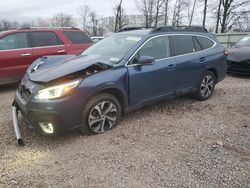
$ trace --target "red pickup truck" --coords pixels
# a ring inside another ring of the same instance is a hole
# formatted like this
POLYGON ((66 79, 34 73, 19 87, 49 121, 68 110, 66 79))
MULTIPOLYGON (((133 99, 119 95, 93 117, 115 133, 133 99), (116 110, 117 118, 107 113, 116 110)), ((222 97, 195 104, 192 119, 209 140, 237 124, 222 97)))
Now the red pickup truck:
POLYGON ((23 28, 23 29, 0 32, 0 85, 17 82, 24 75, 26 70, 30 65, 34 61, 39 58, 45 55, 50 55, 79 54, 93 44, 93 42, 89 36, 84 32, 78 29, 74 28, 23 28))

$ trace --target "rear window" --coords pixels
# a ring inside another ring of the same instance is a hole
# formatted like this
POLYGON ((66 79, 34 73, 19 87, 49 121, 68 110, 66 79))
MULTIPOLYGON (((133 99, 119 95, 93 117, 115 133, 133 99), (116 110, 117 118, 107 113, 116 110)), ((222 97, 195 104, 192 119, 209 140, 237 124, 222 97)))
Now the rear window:
POLYGON ((91 43, 93 42, 89 36, 83 32, 75 31, 65 31, 63 32, 64 34, 72 43, 77 44, 91 43))
POLYGON ((195 36, 195 37, 198 41, 202 48, 205 49, 212 47, 214 44, 214 42, 207 38, 199 36, 195 36))
POLYGON ((195 49, 193 41, 192 36, 179 35, 177 36, 178 35, 174 36, 171 36, 174 48, 175 55, 179 55, 191 53, 195 51, 195 49))
POLYGON ((32 41, 33 47, 52 46, 59 45, 63 44, 54 32, 31 32, 32 41))

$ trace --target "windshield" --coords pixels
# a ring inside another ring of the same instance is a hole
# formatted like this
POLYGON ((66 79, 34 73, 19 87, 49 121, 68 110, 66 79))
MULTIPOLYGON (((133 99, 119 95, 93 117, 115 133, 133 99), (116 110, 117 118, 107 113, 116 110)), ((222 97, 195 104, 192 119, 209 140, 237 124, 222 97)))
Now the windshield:
POLYGON ((110 62, 114 63, 114 64, 119 62, 126 54, 126 53, 140 41, 142 37, 139 35, 118 34, 117 34, 114 34, 104 39, 92 46, 82 53, 82 55, 98 55, 102 57, 106 58, 110 60, 110 62))
POLYGON ((248 37, 245 37, 240 40, 235 44, 238 46, 250 46, 250 36, 246 36, 248 37))

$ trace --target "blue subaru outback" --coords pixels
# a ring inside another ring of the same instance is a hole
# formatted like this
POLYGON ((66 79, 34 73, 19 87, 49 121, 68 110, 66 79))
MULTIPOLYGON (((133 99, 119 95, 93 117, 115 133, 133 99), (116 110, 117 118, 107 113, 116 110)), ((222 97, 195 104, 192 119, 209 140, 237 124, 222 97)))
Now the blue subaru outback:
POLYGON ((17 89, 12 108, 14 129, 19 143, 22 143, 18 122, 18 111, 37 132, 44 135, 54 135, 67 130, 80 129, 84 134, 103 133, 115 127, 118 123, 122 114, 149 104, 159 101, 190 93, 194 95, 198 100, 207 100, 212 94, 216 84, 225 78, 227 69, 226 56, 224 49, 215 36, 202 27, 160 27, 152 29, 126 29, 110 36, 97 43, 79 55, 46 56, 37 60, 30 66, 17 89))

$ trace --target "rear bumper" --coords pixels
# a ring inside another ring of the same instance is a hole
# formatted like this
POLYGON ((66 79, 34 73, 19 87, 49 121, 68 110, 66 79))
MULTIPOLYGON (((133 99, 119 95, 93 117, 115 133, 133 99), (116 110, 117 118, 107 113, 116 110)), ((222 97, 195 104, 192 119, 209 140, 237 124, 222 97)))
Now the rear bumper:
POLYGON ((228 68, 227 72, 230 73, 237 74, 250 75, 250 70, 243 69, 237 68, 228 68))
POLYGON ((242 74, 249 75, 250 73, 250 63, 246 62, 234 62, 228 61, 228 68, 227 72, 237 74, 242 74))

